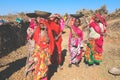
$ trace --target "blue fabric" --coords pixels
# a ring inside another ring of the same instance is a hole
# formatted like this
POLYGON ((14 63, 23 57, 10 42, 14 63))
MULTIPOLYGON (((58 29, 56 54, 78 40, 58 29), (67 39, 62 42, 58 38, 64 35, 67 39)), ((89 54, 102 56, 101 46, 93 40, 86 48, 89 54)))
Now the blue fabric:
POLYGON ((20 18, 16 18, 16 22, 20 23, 24 21, 20 18))

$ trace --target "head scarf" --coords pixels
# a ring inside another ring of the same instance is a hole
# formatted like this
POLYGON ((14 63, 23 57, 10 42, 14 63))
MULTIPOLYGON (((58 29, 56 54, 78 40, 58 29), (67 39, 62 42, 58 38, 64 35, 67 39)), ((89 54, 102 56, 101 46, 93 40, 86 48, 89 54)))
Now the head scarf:
POLYGON ((30 28, 34 29, 35 25, 36 27, 35 20, 37 19, 33 18, 30 20, 30 28))
MULTIPOLYGON (((77 35, 80 39, 82 42, 83 38, 83 34, 84 35, 82 30, 81 30, 76 26, 75 25, 71 25, 71 27, 73 30, 77 35)), ((70 30, 69 38, 68 43, 68 49, 70 52, 70 47, 72 35, 72 30, 70 30)), ((74 24, 75 20, 75 17, 74 20, 73 24, 74 24)))
POLYGON ((104 26, 108 26, 107 25, 105 18, 106 17, 101 16, 103 15, 97 14, 94 16, 97 17, 104 26))
POLYGON ((51 30, 50 26, 47 20, 43 18, 40 18, 39 22, 38 23, 38 27, 37 27, 35 32, 33 38, 34 39, 36 44, 39 44, 39 33, 41 32, 40 28, 40 24, 43 24, 47 27, 48 31, 48 36, 50 39, 49 47, 50 49, 50 53, 52 54, 54 47, 54 40, 51 30))
POLYGON ((56 18, 60 19, 62 17, 57 13, 55 14, 50 17, 52 20, 53 22, 56 18))
POLYGON ((59 14, 57 13, 52 16, 54 17, 61 18, 59 14))
POLYGON ((55 21, 56 18, 60 20, 59 24, 62 31, 64 29, 65 23, 63 18, 57 13, 51 16, 53 19, 52 21, 55 21))

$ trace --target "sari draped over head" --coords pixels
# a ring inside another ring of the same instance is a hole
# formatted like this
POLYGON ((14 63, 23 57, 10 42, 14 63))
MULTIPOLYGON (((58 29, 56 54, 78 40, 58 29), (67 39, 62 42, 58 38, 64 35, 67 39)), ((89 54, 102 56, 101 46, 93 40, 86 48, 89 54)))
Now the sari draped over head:
POLYGON ((33 17, 30 21, 30 28, 34 29, 36 25, 35 22, 36 19, 34 18, 33 17))
MULTIPOLYGON (((82 42, 83 38, 83 31, 79 29, 79 28, 72 25, 71 27, 76 34, 78 35, 82 42)), ((70 29, 69 39, 68 44, 68 48, 70 51, 70 46, 71 42, 70 44, 71 41, 70 41, 72 37, 72 30, 70 29)))
POLYGON ((102 49, 103 43, 103 37, 101 33, 101 29, 99 25, 95 22, 91 22, 93 23, 90 23, 90 27, 92 27, 100 36, 100 38, 96 39, 95 38, 95 43, 96 45, 95 50, 100 53, 104 52, 103 51, 103 47, 102 49))
MULTIPOLYGON (((40 18, 38 27, 37 27, 35 32, 33 38, 34 39, 36 44, 40 44, 39 40, 39 36, 40 30, 41 32, 40 25, 41 23, 45 25, 47 27, 48 31, 48 36, 50 39, 49 45, 50 53, 51 54, 52 54, 54 47, 54 40, 51 29, 50 25, 49 25, 47 20, 45 20, 42 18, 40 18)), ((41 47, 43 47, 42 45, 41 47)))
POLYGON ((104 26, 107 26, 107 24, 104 16, 100 15, 101 14, 97 14, 94 16, 98 17, 101 22, 104 26))
POLYGON ((35 18, 31 18, 33 19, 30 19, 30 24, 27 30, 27 36, 28 44, 27 42, 28 48, 28 54, 26 62, 26 69, 24 75, 24 76, 28 76, 27 75, 28 72, 33 70, 34 68, 34 63, 33 65, 34 61, 34 58, 32 56, 34 51, 34 47, 35 43, 33 39, 32 41, 32 38, 34 34, 36 23, 35 22, 35 18))
POLYGON ((70 53, 71 63, 78 63, 82 57, 82 49, 81 51, 83 37, 83 32, 77 27, 73 25, 72 25, 70 30, 69 39, 68 45, 68 49, 70 53), (73 38, 72 35, 72 28, 73 30, 76 34, 78 37, 79 38, 73 38))
POLYGON ((62 29, 61 29, 61 25, 60 24, 57 24, 54 22, 54 20, 50 22, 50 25, 52 29, 52 33, 54 38, 55 48, 57 51, 56 51, 56 54, 54 50, 54 54, 52 55, 52 59, 51 59, 52 63, 55 63, 55 60, 59 64, 62 62, 62 53, 61 53, 62 52, 62 46, 61 45, 62 44, 62 29), (56 37, 58 37, 58 39, 56 40, 56 37), (56 58, 56 55, 57 55, 57 58, 56 58), (61 35, 60 34, 61 34, 61 35), (58 36, 59 36, 59 37, 58 36), (57 60, 57 61, 56 60, 57 60))
POLYGON ((62 32, 64 28, 64 21, 61 22, 60 20, 62 19, 59 14, 54 14, 53 16, 53 20, 50 21, 50 25, 52 30, 52 32, 54 39, 55 47, 54 52, 51 58, 51 60, 53 64, 57 62, 57 63, 59 66, 62 61, 62 32), (58 21, 56 24, 56 19, 58 19, 58 21))
POLYGON ((47 21, 48 20, 40 19, 38 25, 38 27, 37 27, 33 37, 33 39, 35 42, 35 47, 33 57, 34 57, 35 65, 34 79, 37 80, 41 80, 45 77, 47 77, 48 67, 48 66, 51 62, 50 61, 50 56, 51 56, 54 49, 54 41, 51 30, 50 26, 47 21), (47 28, 47 32, 48 36, 47 37, 49 37, 49 42, 47 43, 44 42, 44 38, 46 37, 43 37, 41 39, 40 35, 41 31, 40 24, 44 24, 47 28))
POLYGON ((36 24, 35 22, 35 18, 32 18, 30 21, 30 25, 27 30, 27 39, 30 39, 32 36, 33 35, 36 24))
POLYGON ((103 45, 103 37, 101 28, 99 24, 94 21, 90 23, 89 26, 93 28, 95 32, 100 36, 96 38, 97 37, 92 37, 94 38, 90 39, 88 44, 87 45, 87 46, 85 54, 85 62, 89 64, 100 63, 102 61, 102 57, 103 47, 102 49, 103 45))
MULTIPOLYGON (((54 38, 59 35, 62 31, 62 30, 60 26, 61 25, 56 24, 53 20, 50 24, 53 34, 54 38)), ((62 36, 60 36, 56 42, 58 42, 58 43, 62 41, 62 36)))
POLYGON ((54 22, 55 18, 56 18, 60 19, 60 23, 59 24, 62 31, 63 31, 65 25, 64 18, 63 18, 58 14, 57 13, 52 16, 54 19, 53 20, 54 22))
MULTIPOLYGON (((56 13, 56 14, 53 15, 54 19, 50 22, 50 24, 53 34, 54 38, 59 35, 62 31, 62 30, 64 27, 64 21, 65 20, 61 19, 60 15, 56 13), (60 19, 60 21, 57 25, 55 22, 55 19, 58 18, 60 19)), ((62 40, 62 36, 60 36, 57 41, 54 41, 58 44, 61 45, 62 40)), ((58 45, 58 47, 59 47, 59 46, 58 45)))
MULTIPOLYGON (((103 44, 103 40, 102 29, 100 28, 100 24, 99 26, 96 22, 92 22, 91 24, 90 22, 90 26, 92 26, 96 32, 100 34, 100 38, 99 39, 95 39, 96 48, 95 46, 95 48, 98 53, 102 53, 103 51, 103 47, 102 49, 103 44)), ((106 28, 107 24, 105 19, 106 18, 99 14, 96 14, 95 17, 99 18, 100 22, 103 24, 104 32, 105 34, 106 32, 106 28)))
POLYGON ((107 23, 105 17, 99 14, 96 14, 95 17, 99 18, 100 22, 104 25, 104 32, 106 32, 107 23))

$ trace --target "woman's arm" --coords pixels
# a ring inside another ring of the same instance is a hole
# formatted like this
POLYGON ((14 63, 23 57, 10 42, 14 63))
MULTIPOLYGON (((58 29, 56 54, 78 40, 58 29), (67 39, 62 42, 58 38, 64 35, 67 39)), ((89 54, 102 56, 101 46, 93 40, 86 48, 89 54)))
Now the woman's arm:
POLYGON ((58 39, 62 34, 62 33, 61 31, 58 35, 58 36, 55 37, 55 40, 59 40, 58 39))

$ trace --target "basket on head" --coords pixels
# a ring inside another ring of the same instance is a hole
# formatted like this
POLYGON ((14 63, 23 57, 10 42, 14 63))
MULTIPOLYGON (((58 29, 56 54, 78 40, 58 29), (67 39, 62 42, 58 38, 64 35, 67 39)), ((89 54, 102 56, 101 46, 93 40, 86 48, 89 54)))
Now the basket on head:
POLYGON ((84 14, 80 13, 82 14, 71 14, 69 15, 75 18, 78 19, 84 16, 84 14))
POLYGON ((40 11, 36 10, 35 13, 37 16, 44 18, 48 18, 51 14, 50 12, 40 11))
POLYGON ((26 13, 27 16, 31 18, 36 18, 38 16, 34 13, 26 13))

